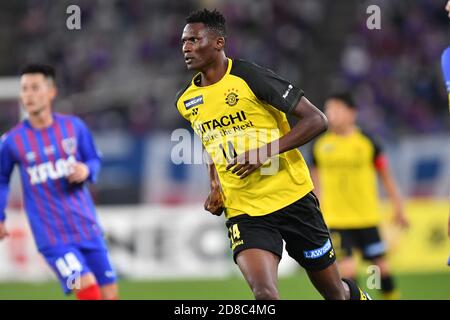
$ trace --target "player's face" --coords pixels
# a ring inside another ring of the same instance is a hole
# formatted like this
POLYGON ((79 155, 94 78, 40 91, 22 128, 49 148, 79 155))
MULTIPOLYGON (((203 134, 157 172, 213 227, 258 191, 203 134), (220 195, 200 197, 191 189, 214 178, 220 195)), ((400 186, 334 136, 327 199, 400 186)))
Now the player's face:
POLYGON ((188 70, 197 70, 202 71, 206 67, 214 62, 218 55, 220 48, 220 41, 216 41, 220 38, 216 36, 202 23, 190 23, 185 26, 182 36, 182 49, 188 70))
POLYGON ((20 96, 22 104, 26 112, 30 114, 38 113, 46 109, 50 109, 52 102, 56 95, 56 89, 54 85, 50 80, 46 79, 43 74, 35 73, 37 74, 26 74, 22 75, 21 80, 20 96))
POLYGON ((331 130, 338 130, 345 129, 346 127, 354 125, 356 118, 356 114, 354 110, 341 101, 337 99, 328 99, 325 104, 325 113, 331 130))

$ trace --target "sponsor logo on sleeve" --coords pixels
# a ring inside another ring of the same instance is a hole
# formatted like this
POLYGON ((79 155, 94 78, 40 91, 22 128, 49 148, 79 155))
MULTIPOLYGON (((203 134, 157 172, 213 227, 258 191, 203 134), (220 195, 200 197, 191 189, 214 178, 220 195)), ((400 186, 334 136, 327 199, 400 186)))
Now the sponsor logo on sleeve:
POLYGON ((183 102, 185 107, 187 110, 193 107, 204 103, 202 95, 189 99, 183 102))

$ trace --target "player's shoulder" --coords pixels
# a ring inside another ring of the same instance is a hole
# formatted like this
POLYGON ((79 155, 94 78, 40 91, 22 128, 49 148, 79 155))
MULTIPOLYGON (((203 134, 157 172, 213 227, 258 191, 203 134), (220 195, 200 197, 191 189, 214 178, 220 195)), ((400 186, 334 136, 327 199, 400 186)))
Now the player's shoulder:
POLYGON ((25 130, 25 120, 23 120, 7 131, 1 135, 0 140, 1 143, 7 143, 9 140, 14 139, 15 136, 19 134, 21 134, 22 131, 25 130))
POLYGON ((381 151, 383 143, 382 143, 380 138, 379 137, 364 129, 360 128, 358 128, 358 132, 360 136, 373 146, 377 151, 381 151))
POLYGON ((450 58, 450 46, 449 46, 443 51, 442 56, 443 57, 448 58, 446 59, 450 58))
POLYGON ((243 80, 257 80, 261 74, 274 74, 274 72, 270 69, 257 64, 254 62, 248 61, 244 59, 233 59, 232 66, 230 72, 231 75, 234 75, 240 77, 245 79, 243 80))
POLYGON ((177 104, 180 99, 192 85, 192 78, 191 80, 183 85, 177 92, 175 96, 175 106, 177 106, 177 104))
POLYGON ((79 117, 73 114, 54 113, 53 113, 53 116, 56 121, 77 121, 81 120, 79 117))
POLYGON ((66 124, 71 123, 75 126, 86 126, 85 122, 78 116, 73 114, 66 114, 58 113, 54 113, 53 115, 55 120, 58 122, 62 123, 64 125, 68 125, 66 124))

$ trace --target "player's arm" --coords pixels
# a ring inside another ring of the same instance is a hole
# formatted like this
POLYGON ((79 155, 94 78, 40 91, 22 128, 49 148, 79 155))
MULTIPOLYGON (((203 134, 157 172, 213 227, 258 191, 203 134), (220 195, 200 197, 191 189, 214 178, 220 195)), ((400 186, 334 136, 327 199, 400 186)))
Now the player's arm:
POLYGON ((304 95, 303 91, 278 75, 272 71, 261 67, 254 64, 242 61, 235 61, 231 73, 245 80, 255 95, 260 101, 265 102, 285 113, 295 115, 299 120, 295 126, 285 135, 278 139, 257 149, 250 150, 232 159, 227 167, 228 170, 232 168, 232 172, 244 178, 257 169, 266 162, 268 158, 298 147, 306 143, 327 129, 327 120, 324 114, 309 101, 304 95))
POLYGON ((326 116, 305 97, 303 95, 293 109, 291 113, 300 119, 287 134, 276 140, 257 149, 250 150, 234 158, 227 167, 227 169, 233 168, 232 172, 244 178, 253 172, 266 162, 268 158, 285 152, 301 146, 305 144, 321 133, 327 130, 328 125, 326 116), (250 159, 258 159, 251 163, 250 159))
POLYGON ((79 130, 78 141, 78 147, 80 151, 81 159, 73 165, 71 174, 66 178, 72 183, 81 183, 87 180, 92 183, 95 183, 99 172, 101 167, 101 162, 99 154, 95 146, 94 141, 92 135, 86 125, 79 119, 78 126, 79 130))
POLYGON ((441 64, 445 83, 448 95, 449 111, 450 113, 450 47, 447 47, 444 51, 441 58, 441 64))
POLYGON ((220 216, 222 213, 224 208, 223 197, 221 186, 217 171, 213 162, 209 154, 208 154, 203 147, 203 152, 207 166, 208 174, 210 182, 210 192, 205 202, 204 206, 205 210, 210 212, 215 215, 220 216))
POLYGON ((379 153, 375 159, 375 166, 379 176, 388 196, 392 202, 394 207, 394 217, 395 221, 400 227, 405 228, 409 225, 405 212, 404 207, 403 200, 398 187, 394 178, 389 169, 388 161, 386 157, 383 153, 379 153))
POLYGON ((292 129, 285 135, 280 138, 278 142, 272 142, 269 146, 269 152, 270 156, 277 155, 301 146, 305 144, 323 132, 327 130, 328 124, 326 116, 305 97, 303 96, 294 109, 292 113, 294 115, 299 119, 292 129), (278 151, 274 146, 279 145, 278 151))
POLYGON ((9 183, 12 172, 15 164, 14 159, 10 151, 9 147, 5 138, 0 141, 0 241, 9 235, 8 234, 5 224, 6 215, 5 214, 5 210, 7 206, 7 203, 9 191, 9 183))

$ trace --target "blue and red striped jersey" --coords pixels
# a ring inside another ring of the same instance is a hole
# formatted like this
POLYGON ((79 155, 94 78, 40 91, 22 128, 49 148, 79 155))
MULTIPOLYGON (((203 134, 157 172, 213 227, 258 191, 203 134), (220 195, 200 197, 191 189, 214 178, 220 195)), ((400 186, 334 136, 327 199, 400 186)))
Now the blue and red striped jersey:
POLYGON ((88 243, 97 239, 102 233, 95 210, 94 204, 86 183, 77 184, 69 183, 66 178, 70 173, 71 164, 79 161, 85 163, 88 167, 90 172, 87 181, 95 182, 101 166, 100 156, 95 146, 91 133, 83 121, 75 116, 54 113, 52 125, 43 129, 36 129, 31 126, 28 120, 24 120, 2 137, 0 144, 0 221, 4 221, 11 173, 15 165, 19 166, 24 198, 24 205, 37 246, 39 250, 71 243, 88 243))
POLYGON ((444 77, 445 84, 447 89, 449 104, 449 112, 450 110, 450 47, 449 45, 444 51, 441 58, 441 64, 444 77))

